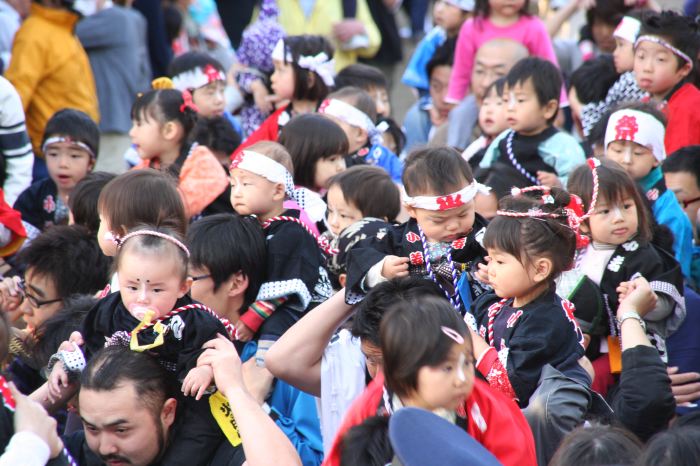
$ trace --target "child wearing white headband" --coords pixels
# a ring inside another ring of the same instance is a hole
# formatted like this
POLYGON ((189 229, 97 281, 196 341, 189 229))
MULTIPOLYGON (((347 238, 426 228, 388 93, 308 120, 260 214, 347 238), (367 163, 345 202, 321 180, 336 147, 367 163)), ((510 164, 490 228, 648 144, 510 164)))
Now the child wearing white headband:
POLYGON ((376 108, 375 103, 368 93, 356 87, 345 87, 327 96, 329 97, 320 104, 319 112, 335 121, 344 131, 348 139, 349 145, 349 157, 345 160, 348 166, 363 164, 377 165, 386 170, 395 182, 401 183, 402 166, 401 162, 397 156, 383 145, 382 133, 375 124, 376 116, 376 108))
POLYGON ((649 93, 652 99, 661 102, 668 119, 665 138, 666 153, 671 153, 684 146, 700 144, 700 111, 700 90, 692 83, 700 47, 697 38, 697 27, 693 19, 670 11, 664 11, 660 13, 648 13, 643 19, 639 35, 635 42, 634 73, 639 87, 649 93))
POLYGON ((379 237, 370 238, 353 249, 350 253, 347 266, 346 299, 351 303, 359 301, 367 290, 380 282, 412 274, 434 280, 441 288, 454 307, 464 315, 472 299, 484 291, 468 274, 486 254, 479 242, 486 225, 485 220, 475 212, 473 200, 478 192, 488 192, 487 188, 475 182, 469 165, 458 152, 448 148, 415 150, 407 159, 403 179, 404 189, 403 202, 411 218, 407 223, 391 227, 387 233, 379 237))
POLYGON ((258 337, 257 363, 262 366, 266 350, 310 308, 329 298, 332 290, 327 273, 323 266, 325 259, 314 234, 300 219, 300 210, 284 208, 284 200, 294 196, 293 172, 291 157, 283 146, 272 142, 259 142, 238 154, 231 163, 231 204, 239 215, 255 215, 262 224, 266 236, 267 264, 265 278, 256 300, 241 316, 236 325, 237 339, 245 341, 258 337))
POLYGON ((650 104, 633 104, 615 112, 610 116, 605 135, 606 157, 620 164, 643 189, 647 199, 651 204, 653 214, 657 222, 667 226, 674 234, 674 249, 676 258, 681 265, 684 275, 690 279, 692 251, 692 227, 688 218, 684 213, 676 199, 674 193, 666 188, 661 168, 661 164, 666 157, 664 146, 665 125, 665 117, 650 104))

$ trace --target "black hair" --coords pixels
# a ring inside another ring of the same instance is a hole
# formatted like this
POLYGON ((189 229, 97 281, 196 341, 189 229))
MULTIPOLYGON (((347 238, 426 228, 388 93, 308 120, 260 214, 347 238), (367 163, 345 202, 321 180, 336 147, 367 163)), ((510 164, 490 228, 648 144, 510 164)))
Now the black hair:
POLYGON ((446 147, 426 148, 416 150, 409 154, 405 161, 404 171, 401 179, 408 195, 413 196, 431 193, 435 195, 446 195, 462 189, 465 185, 471 183, 474 179, 472 172, 468 164, 456 150, 446 147))
POLYGON ((612 110, 611 114, 616 112, 619 110, 634 110, 645 113, 653 117, 665 127, 667 126, 667 118, 662 111, 658 109, 657 105, 650 102, 626 101, 628 102, 623 102, 615 106, 612 110))
POLYGON ((338 90, 345 87, 357 87, 369 92, 374 88, 388 89, 387 79, 383 73, 377 68, 365 64, 357 63, 348 66, 339 71, 335 78, 335 89, 338 90))
POLYGON ((384 129, 384 133, 387 134, 393 138, 396 147, 394 153, 397 154, 401 154, 406 144, 406 136, 402 130, 400 125, 393 119, 389 117, 383 117, 379 116, 377 120, 377 125, 378 127, 383 124, 386 125, 386 129, 384 129))
POLYGON ((225 116, 214 116, 209 118, 203 117, 199 118, 192 132, 191 140, 208 148, 213 152, 229 155, 233 153, 241 143, 242 140, 240 134, 235 130, 225 116))
POLYGON ((662 169, 664 173, 668 173, 687 172, 692 174, 696 179, 696 184, 700 190, 700 145, 692 145, 683 147, 670 154, 662 163, 662 169))
POLYGON ((57 352, 61 343, 68 340, 72 332, 80 328, 84 318, 98 301, 93 295, 74 295, 64 300, 63 308, 54 315, 42 322, 33 333, 29 348, 33 365, 37 369, 45 367, 48 363, 51 356, 57 352))
POLYGON ((426 66, 427 75, 430 80, 434 69, 439 66, 447 66, 452 67, 454 63, 455 51, 457 37, 453 37, 451 38, 447 38, 443 44, 436 49, 432 57, 428 62, 426 66))
POLYGON ((700 464, 700 428, 693 426, 687 426, 678 428, 671 428, 654 436, 648 443, 637 463, 638 466, 694 466, 700 464))
MULTIPOLYGON (((490 0, 476 0, 475 5, 474 12, 474 16, 477 17, 481 16, 482 17, 487 18, 490 16, 491 12, 490 0)), ((518 13, 522 16, 530 16, 529 11, 529 0, 525 0, 522 8, 518 13)))
POLYGON ((244 298, 244 308, 254 302, 260 287, 264 281, 266 266, 266 246, 264 233, 258 221, 253 217, 249 216, 243 217, 236 214, 217 214, 202 218, 191 225, 187 237, 187 243, 190 250, 190 265, 199 268, 205 267, 209 272, 214 283, 214 291, 218 290, 220 286, 234 274, 240 272, 248 278, 248 286, 244 298))
POLYGON ((99 213, 97 207, 100 194, 103 188, 118 175, 108 172, 91 172, 84 178, 77 183, 68 200, 68 206, 73 216, 74 223, 86 227, 90 233, 97 234, 100 223, 99 213))
POLYGON ((484 94, 484 98, 488 96, 491 92, 495 90, 497 97, 503 97, 505 89, 506 79, 504 76, 495 80, 486 87, 484 94))
POLYGON ((502 215, 496 216, 489 224, 483 239, 483 244, 485 248, 498 250, 511 255, 518 259, 523 265, 527 265, 536 258, 545 257, 552 261, 551 275, 547 279, 550 284, 564 271, 571 267, 576 249, 576 235, 569 226, 565 209, 571 201, 569 194, 561 189, 553 188, 545 191, 524 192, 516 196, 507 196, 501 199, 499 206, 501 210, 516 212, 527 212, 532 209, 539 209, 546 213, 558 214, 557 218, 541 217, 514 217, 502 215))
POLYGON ((390 463, 394 455, 388 432, 389 416, 373 416, 366 419, 360 424, 353 427, 346 432, 342 439, 340 450, 340 466, 384 466, 390 463))
POLYGON ((461 335, 465 341, 469 343, 469 351, 471 355, 471 338, 465 322, 446 299, 429 296, 420 296, 405 303, 395 304, 388 310, 382 319, 380 327, 380 338, 384 372, 387 388, 400 397, 412 394, 417 389, 419 369, 426 366, 434 367, 446 361, 452 348, 456 343, 451 336, 446 335, 442 329, 446 327, 461 335))
POLYGON ((38 275, 51 280, 54 284, 58 296, 64 299, 74 294, 93 294, 102 289, 109 280, 109 271, 111 260, 103 254, 94 236, 84 227, 77 225, 70 226, 55 226, 45 231, 18 253, 18 262, 26 269, 31 269, 33 275, 38 275))
POLYGON ((179 36, 183 25, 183 15, 172 3, 166 2, 162 5, 164 29, 166 39, 168 44, 172 44, 175 39, 179 36))
POLYGON ((177 190, 176 180, 168 174, 151 169, 129 171, 118 176, 107 184, 100 194, 98 201, 98 211, 105 219, 115 235, 123 236, 139 224, 146 224, 167 227, 178 232, 181 236, 185 236, 188 223, 182 199, 177 190))
POLYGON ((574 88, 579 101, 583 104, 594 102, 604 101, 610 88, 616 81, 619 76, 616 71, 613 60, 611 55, 604 54, 587 61, 586 61, 572 73, 570 80, 570 88, 574 88))
POLYGON ((138 96, 131 109, 131 119, 139 123, 154 119, 161 125, 171 122, 178 122, 183 127, 183 137, 180 143, 180 152, 178 157, 168 170, 173 174, 177 176, 188 154, 190 146, 188 141, 198 117, 197 112, 190 106, 184 105, 183 93, 174 89, 155 89, 138 96))
POLYGON ((279 138, 279 143, 283 145, 289 153, 294 166, 294 183, 316 191, 317 187, 314 185, 315 177, 315 165, 319 160, 329 158, 336 155, 344 156, 348 153, 349 147, 347 136, 341 127, 331 119, 319 114, 312 113, 295 116, 282 128, 279 138))
POLYGON ((673 421, 672 428, 691 427, 695 427, 700 428, 700 411, 694 411, 678 417, 673 421))
MULTIPOLYGON (((560 70, 551 62, 537 57, 527 57, 517 62, 509 72, 506 77, 506 82, 511 91, 516 84, 523 85, 530 78, 540 106, 546 106, 551 100, 555 100, 559 105, 562 85, 562 78, 560 70)), ((556 117, 556 112, 547 122, 551 124, 556 117)))
POLYGON ((593 145, 599 145, 604 148, 605 132, 606 134, 607 125, 611 116, 613 112, 610 109, 601 115, 599 119, 591 129, 586 139, 586 143, 590 146, 592 153, 593 149, 593 145))
POLYGON ((410 276, 395 279, 381 283, 372 288, 365 298, 358 305, 352 322, 351 331, 352 335, 376 346, 380 346, 380 325, 382 318, 391 306, 395 304, 406 304, 416 299, 420 296, 431 296, 439 298, 444 298, 443 292, 435 282, 420 277, 410 276))
MULTIPOLYGON (((133 251, 138 252, 143 252, 156 253, 162 256, 168 255, 176 258, 178 267, 180 270, 180 279, 185 280, 187 273, 188 259, 187 252, 172 241, 163 237, 150 234, 140 234, 129 238, 126 242, 121 242, 115 257, 115 270, 119 270, 120 263, 124 255, 133 251)), ((149 225, 141 225, 128 232, 132 233, 143 230, 151 231, 166 235, 184 244, 184 238, 175 231, 168 228, 149 225)))
POLYGON ((47 122, 44 131, 42 141, 42 147, 47 139, 53 136, 68 136, 76 141, 84 143, 92 150, 93 154, 96 158, 99 152, 100 131, 96 123, 85 113, 77 109, 66 108, 54 113, 47 122))
MULTIPOLYGON (((651 215, 639 191, 635 182, 622 166, 609 159, 602 159, 596 170, 599 182, 598 199, 599 204, 603 199, 610 203, 620 203, 627 198, 634 199, 638 217, 638 232, 636 238, 640 241, 646 243, 652 239, 652 223, 650 219, 651 215)), ((570 193, 578 195, 584 203, 583 212, 588 211, 591 201, 593 189, 592 171, 587 164, 583 164, 572 171, 568 179, 567 188, 570 193)))
POLYGON ((81 390, 102 391, 112 391, 126 383, 131 382, 138 399, 148 408, 156 419, 160 413, 166 400, 175 397, 177 392, 175 379, 155 357, 146 352, 131 351, 128 347, 118 346, 109 346, 102 349, 91 358, 81 376, 80 384, 81 390))
POLYGON ((563 440, 548 466, 632 466, 642 451, 642 444, 630 431, 618 427, 599 425, 595 425, 588 427, 580 427, 570 432, 563 440))
POLYGON ((341 100, 351 105, 364 113, 374 122, 377 120, 376 103, 368 93, 362 89, 357 87, 345 87, 332 93, 327 97, 330 99, 336 99, 341 100))
MULTIPOLYGON (((700 51, 700 37, 698 34, 698 25, 694 19, 669 10, 665 10, 661 12, 656 12, 650 11, 644 14, 642 18, 642 23, 639 35, 650 35, 662 37, 675 47, 690 57, 693 67, 686 80, 692 80, 698 62, 697 58, 700 51)), ((682 67, 686 63, 684 59, 674 54, 677 61, 677 69, 682 67)))
POLYGON ((351 203, 362 213, 363 217, 386 218, 389 223, 394 223, 400 211, 400 193, 398 188, 386 171, 380 167, 365 165, 357 165, 350 168, 332 177, 329 182, 329 188, 334 185, 338 185, 346 202, 351 203))
POLYGON ((615 26, 620 22, 625 14, 634 7, 626 5, 625 0, 596 0, 594 6, 586 11, 586 27, 590 30, 593 26, 595 20, 600 21, 608 25, 615 26))
POLYGON ((197 68, 204 68, 210 65, 220 72, 225 73, 226 71, 220 62, 208 53, 197 51, 190 51, 174 58, 170 64, 168 74, 173 78, 181 73, 193 70, 197 68))
POLYGON ((294 100, 303 100, 319 102, 325 98, 329 92, 329 86, 325 84, 319 75, 313 71, 308 70, 298 65, 299 56, 315 56, 320 53, 324 53, 331 59, 334 54, 334 49, 327 39, 319 35, 298 35, 296 36, 289 36, 283 39, 286 64, 287 53, 291 54, 292 60, 290 62, 294 70, 294 100))

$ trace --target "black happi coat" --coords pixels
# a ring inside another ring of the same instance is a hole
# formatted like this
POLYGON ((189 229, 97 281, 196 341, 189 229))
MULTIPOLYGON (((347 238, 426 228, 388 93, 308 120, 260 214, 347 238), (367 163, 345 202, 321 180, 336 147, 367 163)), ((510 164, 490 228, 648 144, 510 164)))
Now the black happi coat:
MULTIPOLYGON (((349 252, 347 266, 346 299, 350 304, 360 301, 366 292, 363 283, 368 271, 375 265, 389 255, 409 258, 409 274, 418 276, 429 277, 424 261, 424 252, 416 219, 410 219, 407 223, 391 226, 385 234, 368 238, 362 241, 349 252)), ((465 238, 461 238, 453 242, 451 254, 457 268, 467 272, 475 271, 477 263, 481 262, 487 253, 480 243, 486 228, 487 221, 476 213, 472 230, 465 238)), ((472 300, 484 293, 485 289, 474 280, 470 280, 472 300)), ((454 291, 452 281, 439 279, 440 285, 450 293, 454 291)), ((446 263, 446 257, 441 260, 446 263)))
MULTIPOLYGON (((181 382, 190 370, 196 366, 197 359, 203 351, 202 345, 220 333, 228 338, 228 334, 222 323, 215 317, 202 310, 196 309, 188 309, 162 321, 167 328, 163 345, 147 350, 152 354, 169 370, 176 373, 177 379, 181 382)), ((139 325, 139 321, 131 315, 123 304, 119 293, 112 293, 98 302, 89 312, 83 322, 81 333, 85 342, 83 349, 87 361, 95 353, 105 346, 105 341, 119 331, 122 337, 129 338, 128 334, 139 325)), ((152 326, 138 333, 139 344, 149 344, 154 342, 156 335, 152 326)), ((177 300, 175 308, 195 303, 189 295, 177 300)), ((128 338, 125 345, 129 345, 128 338)))
MULTIPOLYGON (((575 320, 573 308, 569 302, 559 297, 552 289, 521 308, 512 307, 513 299, 508 299, 496 317, 494 323, 494 338, 493 347, 499 352, 499 359, 507 371, 507 376, 521 407, 525 407, 537 386, 543 366, 549 364, 566 375, 589 385, 591 381, 577 361, 584 355, 583 335, 575 320)), ((479 333, 487 341, 489 307, 502 300, 494 293, 489 293, 480 297, 474 304, 474 311, 479 333)))
POLYGON ((50 226, 57 224, 68 224, 68 217, 57 218, 57 208, 59 200, 56 183, 50 178, 48 178, 34 183, 28 188, 21 193, 15 202, 14 209, 20 212, 23 220, 41 231, 50 226))

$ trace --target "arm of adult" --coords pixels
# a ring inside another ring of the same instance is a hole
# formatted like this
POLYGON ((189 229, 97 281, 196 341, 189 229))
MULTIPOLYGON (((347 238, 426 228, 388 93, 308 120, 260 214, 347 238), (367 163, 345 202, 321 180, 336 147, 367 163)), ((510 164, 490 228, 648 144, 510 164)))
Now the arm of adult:
POLYGON ((234 347, 232 342, 222 335, 217 335, 218 337, 204 344, 205 349, 198 361, 198 365, 208 365, 212 367, 217 388, 225 395, 235 416, 248 466, 271 465, 302 465, 301 461, 291 442, 264 411, 258 403, 248 392, 243 381, 241 362, 234 347))
POLYGON ((268 351, 266 355, 266 366, 273 375, 302 390, 315 396, 320 396, 321 390, 321 363, 324 352, 334 332, 347 319, 353 307, 345 303, 345 293, 344 289, 312 310, 287 331, 268 351))
POLYGON ((587 10, 596 4, 594 0, 570 0, 567 4, 560 8, 546 20, 546 24, 549 35, 553 38, 557 35, 563 24, 571 18, 577 10, 581 9, 583 10, 587 10))

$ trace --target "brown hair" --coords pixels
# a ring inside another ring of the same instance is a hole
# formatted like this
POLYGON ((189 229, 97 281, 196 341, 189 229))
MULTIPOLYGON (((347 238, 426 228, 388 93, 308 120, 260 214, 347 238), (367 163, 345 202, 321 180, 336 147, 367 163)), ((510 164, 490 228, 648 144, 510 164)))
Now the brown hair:
MULTIPOLYGON (((638 220, 638 233, 636 238, 645 243, 650 241, 652 237, 652 229, 651 214, 646 204, 642 198, 635 182, 622 166, 611 160, 603 159, 597 169, 597 173, 599 182, 598 201, 604 200, 610 203, 618 204, 627 198, 633 199, 637 210, 638 220)), ((569 175, 567 186, 570 193, 578 195, 582 199, 584 206, 583 211, 586 212, 589 208, 593 191, 592 170, 585 164, 578 167, 569 175)))
MULTIPOLYGON (((130 252, 140 252, 157 253, 163 255, 168 255, 177 258, 181 279, 185 280, 187 276, 188 258, 187 252, 172 241, 162 237, 150 234, 140 234, 129 238, 126 242, 119 246, 115 259, 115 271, 119 270, 120 263, 123 255, 130 252)), ((148 230, 167 235, 184 244, 184 238, 174 230, 162 226, 140 225, 130 231, 130 233, 143 230, 148 230)))
POLYGON ((462 189, 467 184, 472 183, 474 177, 468 163, 462 158, 460 153, 449 147, 419 149, 411 153, 406 159, 402 179, 406 191, 409 196, 429 194, 438 195, 446 195, 462 189))
POLYGON ((393 223, 400 212, 400 196, 399 189, 385 170, 379 167, 366 165, 358 165, 350 168, 332 177, 329 181, 329 188, 334 185, 338 185, 346 201, 354 205, 362 213, 363 217, 386 218, 389 223, 393 223))
POLYGON ((122 236, 139 224, 146 224, 167 227, 175 231, 181 236, 185 236, 188 224, 183 202, 176 188, 177 182, 171 175, 152 169, 142 169, 130 171, 118 176, 107 184, 100 194, 98 201, 98 211, 108 223, 113 233, 122 236))
POLYGON ((294 168, 290 154, 284 146, 278 143, 270 141, 260 141, 246 148, 245 150, 249 150, 263 155, 281 164, 289 171, 292 176, 294 176, 294 168))

